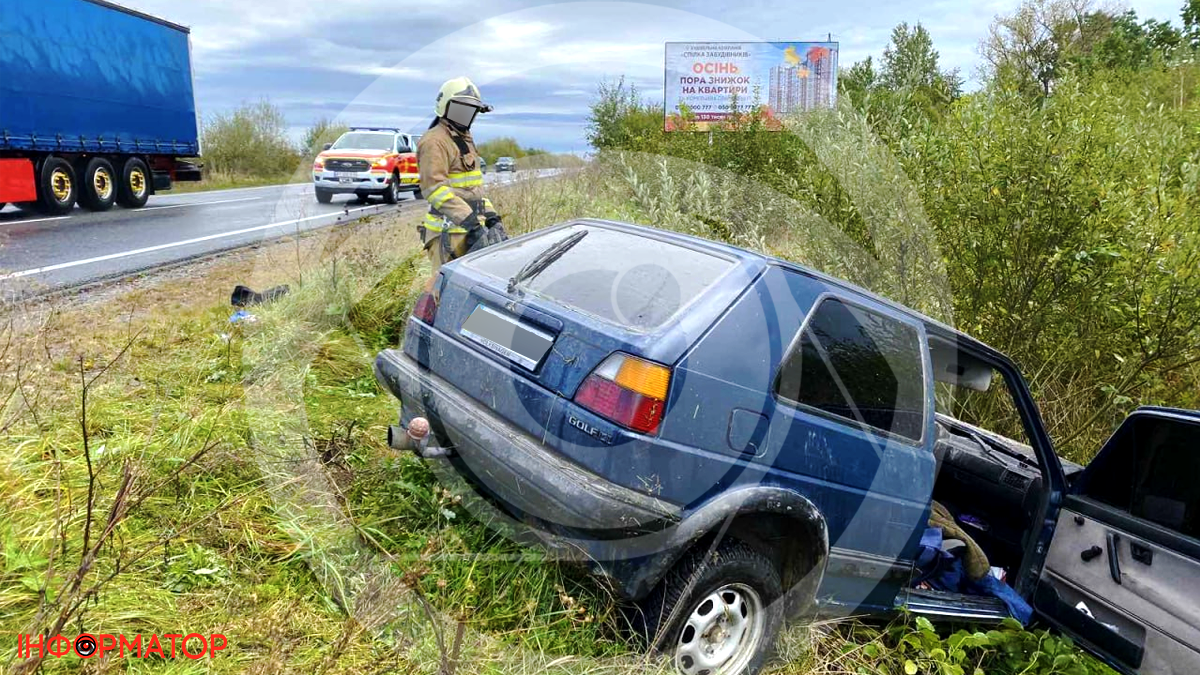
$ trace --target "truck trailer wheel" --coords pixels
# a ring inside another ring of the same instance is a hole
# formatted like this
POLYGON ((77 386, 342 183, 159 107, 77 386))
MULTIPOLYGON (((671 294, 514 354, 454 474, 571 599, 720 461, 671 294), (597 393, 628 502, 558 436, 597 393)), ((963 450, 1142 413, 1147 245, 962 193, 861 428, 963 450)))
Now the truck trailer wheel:
POLYGON ((112 208, 116 198, 117 191, 117 181, 115 171, 111 162, 103 158, 95 157, 87 161, 81 173, 82 182, 79 201, 84 208, 94 211, 106 211, 112 208))
POLYGON ((120 180, 117 186, 117 202, 125 208, 140 208, 146 204, 150 193, 150 172, 145 162, 137 157, 126 160, 120 172, 120 180))
POLYGON ((63 215, 69 213, 77 201, 79 192, 76 174, 70 163, 58 157, 49 157, 43 162, 39 175, 37 189, 39 199, 38 203, 42 211, 51 215, 63 215))

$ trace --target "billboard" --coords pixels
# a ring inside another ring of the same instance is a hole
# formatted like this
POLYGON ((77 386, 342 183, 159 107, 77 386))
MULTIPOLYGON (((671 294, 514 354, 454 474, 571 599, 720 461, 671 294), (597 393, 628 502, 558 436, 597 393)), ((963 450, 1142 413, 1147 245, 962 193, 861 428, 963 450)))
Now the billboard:
POLYGON ((761 108, 768 121, 767 128, 782 129, 781 118, 812 109, 832 107, 836 103, 837 87, 838 42, 672 42, 665 45, 665 130, 705 130, 718 127, 734 116, 733 103, 735 96, 738 115, 761 108))

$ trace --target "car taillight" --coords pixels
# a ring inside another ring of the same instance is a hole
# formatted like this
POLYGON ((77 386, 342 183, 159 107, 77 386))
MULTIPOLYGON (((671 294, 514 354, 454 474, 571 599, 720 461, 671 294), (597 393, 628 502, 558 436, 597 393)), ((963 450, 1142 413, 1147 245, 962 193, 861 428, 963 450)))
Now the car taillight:
POLYGON ((624 354, 617 353, 609 357, 589 375, 576 393, 575 402, 588 410, 625 427, 647 434, 656 434, 664 414, 665 402, 670 381, 671 371, 668 367, 624 354))
POLYGON ((433 325, 435 320, 438 307, 437 302, 433 295, 428 292, 424 292, 418 299, 413 309, 412 316, 429 325, 433 325))

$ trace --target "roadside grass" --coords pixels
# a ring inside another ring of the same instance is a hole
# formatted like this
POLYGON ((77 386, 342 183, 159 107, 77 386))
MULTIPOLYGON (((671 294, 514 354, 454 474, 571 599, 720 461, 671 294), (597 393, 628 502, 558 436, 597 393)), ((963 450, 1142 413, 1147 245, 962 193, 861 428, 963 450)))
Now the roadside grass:
MULTIPOLYGON (((580 570, 513 543, 471 515, 421 461, 389 451, 384 440, 397 404, 375 384, 370 365, 377 349, 398 345, 406 316, 429 268, 416 247, 413 219, 395 217, 335 228, 210 265, 194 278, 171 278, 97 303, 13 310, 0 338, 0 504, 7 516, 0 528, 0 633, 11 640, 0 663, 16 667, 14 634, 40 632, 65 613, 64 633, 225 633, 228 649, 206 661, 134 659, 87 667, 73 657, 44 661, 45 672, 129 672, 380 673, 384 672, 577 673, 669 672, 662 660, 644 656, 624 628, 621 611, 608 593, 580 570), (80 571, 88 520, 94 545, 109 513, 121 506, 120 488, 127 475, 140 505, 127 511, 85 576, 84 590, 112 575, 72 611, 67 580, 80 571), (270 305, 253 308, 255 323, 229 324, 228 292, 238 281, 258 288, 288 282, 293 293, 270 305)), ((1103 672, 1061 639, 1008 626, 990 632, 951 633, 916 620, 875 627, 850 621, 791 628, 784 634, 775 673, 1079 674, 1103 672)), ((606 182, 599 165, 543 181, 518 181, 493 196, 514 234, 582 215, 639 221, 746 243, 768 234, 720 207, 736 193, 704 196, 719 220, 706 221, 673 208, 659 187, 636 192, 641 169, 631 164, 627 179, 606 182)))

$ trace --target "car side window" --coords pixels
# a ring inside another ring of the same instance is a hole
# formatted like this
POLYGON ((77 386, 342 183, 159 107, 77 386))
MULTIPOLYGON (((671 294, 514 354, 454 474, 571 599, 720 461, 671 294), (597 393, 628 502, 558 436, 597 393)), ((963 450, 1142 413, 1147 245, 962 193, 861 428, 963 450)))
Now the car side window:
POLYGON ((915 441, 921 441, 925 425, 925 382, 920 337, 915 327, 835 298, 825 298, 813 311, 808 321, 782 362, 776 382, 776 393, 785 400, 820 410, 861 425, 884 431, 915 441))
POLYGON ((397 136, 396 141, 396 152, 406 153, 411 151, 407 138, 403 136, 397 136))
POLYGON ((1200 539, 1200 486, 1195 479, 1200 473, 1200 452, 1195 441, 1200 433, 1194 424, 1152 417, 1146 417, 1124 430, 1121 437, 1114 439, 1114 444, 1098 457, 1088 469, 1088 478, 1082 486, 1083 495, 1191 538, 1200 539))

